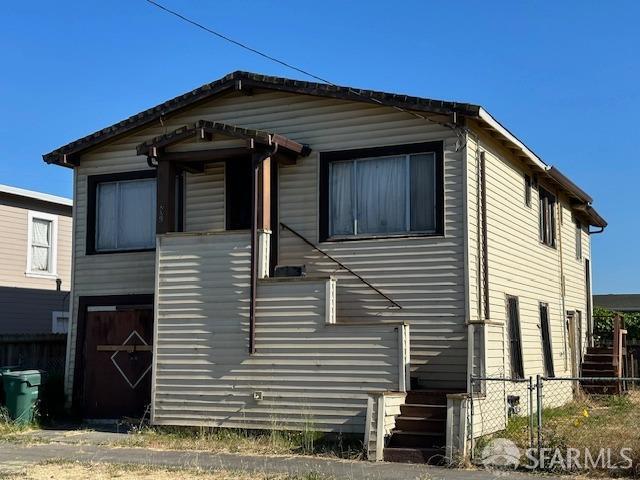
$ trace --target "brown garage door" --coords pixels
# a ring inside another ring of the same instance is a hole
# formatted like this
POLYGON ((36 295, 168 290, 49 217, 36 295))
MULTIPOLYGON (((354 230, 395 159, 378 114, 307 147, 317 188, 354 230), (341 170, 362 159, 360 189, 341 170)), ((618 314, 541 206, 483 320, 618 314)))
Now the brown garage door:
POLYGON ((88 418, 103 418, 141 417, 150 403, 153 329, 153 309, 134 307, 125 309, 121 307, 116 310, 88 311, 86 315, 85 340, 84 349, 85 357, 83 377, 83 417, 88 418))

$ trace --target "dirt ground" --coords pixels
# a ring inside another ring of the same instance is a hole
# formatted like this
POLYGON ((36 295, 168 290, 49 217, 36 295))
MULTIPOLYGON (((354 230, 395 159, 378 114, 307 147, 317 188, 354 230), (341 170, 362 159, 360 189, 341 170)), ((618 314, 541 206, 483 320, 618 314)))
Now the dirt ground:
POLYGON ((46 462, 41 464, 31 465, 10 473, 0 473, 0 480, 16 480, 20 479, 33 480, 50 480, 54 479, 77 480, 83 480, 87 479, 96 480, 116 479, 125 480, 233 480, 318 480, 328 478, 317 476, 313 474, 302 477, 293 477, 285 475, 271 475, 249 472, 236 472, 224 470, 209 472, 198 470, 170 469, 142 466, 117 465, 104 463, 92 463, 88 464, 63 462, 46 462))

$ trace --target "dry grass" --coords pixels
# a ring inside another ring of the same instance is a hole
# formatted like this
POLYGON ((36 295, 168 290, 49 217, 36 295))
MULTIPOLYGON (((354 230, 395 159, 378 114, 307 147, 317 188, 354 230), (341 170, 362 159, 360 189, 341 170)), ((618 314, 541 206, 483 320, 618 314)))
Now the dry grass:
POLYGON ((334 439, 326 439, 317 432, 292 432, 279 430, 261 431, 221 428, 149 427, 129 435, 125 441, 117 445, 121 446, 138 447, 171 450, 180 450, 218 452, 260 455, 309 455, 345 458, 354 460, 362 458, 363 452, 362 442, 338 437, 334 439))
POLYGON ((172 469, 147 466, 100 463, 84 463, 60 461, 52 461, 24 467, 18 471, 4 473, 0 473, 0 480, 16 480, 20 479, 33 480, 49 480, 53 479, 76 480, 90 479, 95 480, 117 479, 128 480, 241 480, 322 480, 330 478, 311 473, 301 476, 295 476, 249 472, 239 472, 224 470, 209 471, 190 469, 172 469))

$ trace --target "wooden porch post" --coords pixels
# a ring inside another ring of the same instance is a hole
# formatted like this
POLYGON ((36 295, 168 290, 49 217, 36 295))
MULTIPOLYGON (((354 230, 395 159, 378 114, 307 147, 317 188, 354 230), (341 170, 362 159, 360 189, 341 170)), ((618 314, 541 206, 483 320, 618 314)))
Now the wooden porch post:
POLYGON ((258 268, 258 229, 270 229, 270 209, 271 211, 270 198, 271 170, 270 165, 272 152, 259 151, 252 154, 252 190, 251 188, 252 206, 251 219, 252 223, 251 236, 251 265, 249 337, 249 353, 255 353, 256 349, 255 344, 255 313, 257 290, 258 268))
POLYGON ((165 160, 159 160, 157 170, 157 192, 156 209, 157 213, 156 218, 156 234, 162 234, 173 231, 175 227, 176 201, 175 195, 176 191, 176 169, 173 162, 165 160))

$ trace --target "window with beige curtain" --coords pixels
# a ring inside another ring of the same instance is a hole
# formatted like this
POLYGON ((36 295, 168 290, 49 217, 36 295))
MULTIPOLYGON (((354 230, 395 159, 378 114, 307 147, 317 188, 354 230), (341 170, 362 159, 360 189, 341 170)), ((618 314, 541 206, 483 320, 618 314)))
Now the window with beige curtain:
POLYGON ((31 272, 38 273, 52 273, 52 221, 38 218, 33 218, 31 228, 31 272))
POLYGON ((436 231, 436 162, 434 153, 425 153, 360 159, 332 162, 329 167, 329 235, 334 237, 362 235, 399 234, 413 232, 430 233, 436 231))

